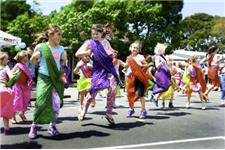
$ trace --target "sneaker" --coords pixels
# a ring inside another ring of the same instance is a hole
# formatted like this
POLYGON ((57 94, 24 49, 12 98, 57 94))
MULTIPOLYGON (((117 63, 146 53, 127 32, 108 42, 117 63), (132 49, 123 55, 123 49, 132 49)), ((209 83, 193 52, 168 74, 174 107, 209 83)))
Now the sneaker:
POLYGON ((133 117, 131 116, 135 113, 134 109, 130 109, 127 114, 127 117, 133 117))
POLYGON ((59 134, 58 130, 57 130, 55 125, 50 125, 48 129, 48 133, 53 136, 55 136, 59 135, 59 134))
POLYGON ((169 108, 174 108, 173 103, 171 102, 169 102, 169 108))
POLYGON ((84 118, 85 114, 83 110, 79 112, 81 113, 78 114, 78 120, 80 121, 84 120, 84 118))
POLYGON ((221 105, 224 105, 224 100, 221 100, 221 105))
POLYGON ((31 139, 35 139, 37 136, 37 130, 35 125, 32 125, 30 129, 30 131, 28 135, 29 138, 31 139))
POLYGON ((12 132, 10 129, 4 129, 4 133, 5 135, 9 135, 13 133, 12 132))
POLYGON ((201 109, 204 110, 207 108, 204 106, 203 105, 201 109))
POLYGON ((186 108, 190 108, 190 103, 186 103, 186 108))
POLYGON ((142 119, 146 118, 147 114, 147 112, 148 111, 145 110, 141 111, 139 118, 142 119))

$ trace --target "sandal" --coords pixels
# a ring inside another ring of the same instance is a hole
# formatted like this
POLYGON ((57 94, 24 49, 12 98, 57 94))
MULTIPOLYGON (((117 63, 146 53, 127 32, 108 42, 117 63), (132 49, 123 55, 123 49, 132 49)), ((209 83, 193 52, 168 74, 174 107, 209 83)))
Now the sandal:
POLYGON ((108 116, 107 114, 105 117, 107 120, 111 125, 115 125, 114 119, 113 118, 108 116))

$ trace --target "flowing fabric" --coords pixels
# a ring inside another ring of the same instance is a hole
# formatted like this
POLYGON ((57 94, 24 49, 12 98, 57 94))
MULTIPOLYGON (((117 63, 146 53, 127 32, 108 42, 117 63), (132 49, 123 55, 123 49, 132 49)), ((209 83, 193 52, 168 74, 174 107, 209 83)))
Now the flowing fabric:
POLYGON ((147 67, 142 69, 130 55, 127 60, 132 72, 132 75, 128 77, 127 78, 127 90, 129 106, 132 108, 133 108, 135 101, 137 101, 139 97, 138 93, 135 88, 135 79, 137 79, 144 84, 144 93, 145 93, 147 89, 148 89, 150 85, 148 81, 149 80, 153 79, 152 78, 149 74, 146 73, 147 69, 147 67))
MULTIPOLYGON (((197 82, 199 82, 201 86, 201 91, 204 93, 205 92, 207 87, 206 88, 206 83, 204 79, 204 75, 201 69, 201 67, 200 69, 197 65, 193 65, 193 66, 197 73, 196 80, 197 78, 197 82)), ((192 79, 192 76, 190 80, 192 81, 195 79, 192 79)))
POLYGON ((63 105, 64 85, 61 79, 61 74, 57 67, 56 63, 50 50, 47 44, 46 43, 42 43, 42 48, 43 56, 45 57, 46 61, 47 68, 50 76, 46 76, 42 74, 39 73, 38 78, 37 84, 37 88, 35 108, 33 116, 33 119, 34 123, 45 124, 47 124, 55 120, 56 116, 52 106, 52 93, 54 88, 58 94, 60 98, 60 107, 64 106, 63 105))
POLYGON ((220 81, 218 73, 219 71, 219 66, 217 64, 213 65, 211 65, 212 62, 215 55, 216 54, 211 54, 209 59, 208 60, 208 67, 209 65, 208 72, 208 76, 209 82, 213 85, 217 86, 218 88, 220 85, 220 81))
POLYGON ((33 81, 31 74, 28 67, 24 64, 20 63, 17 63, 16 66, 21 70, 21 74, 19 78, 15 84, 14 84, 12 88, 15 94, 14 100, 13 103, 14 112, 21 112, 19 111, 26 112, 27 110, 27 109, 31 96, 32 87, 33 81))
POLYGON ((171 79, 171 77, 168 71, 164 65, 161 65, 158 69, 156 73, 156 83, 153 90, 153 94, 161 93, 167 91, 172 84, 171 79))
POLYGON ((186 87, 185 92, 188 96, 189 95, 193 92, 197 92, 200 91, 204 93, 205 92, 207 87, 206 86, 206 82, 205 82, 202 70, 196 65, 192 65, 195 72, 196 73, 191 73, 195 75, 191 75, 190 78, 190 82, 188 86, 186 87))
POLYGON ((98 91, 104 89, 108 88, 110 87, 110 83, 108 79, 108 75, 111 74, 116 78, 117 82, 118 85, 119 81, 119 80, 115 69, 112 62, 112 58, 108 55, 99 41, 90 40, 90 46, 94 55, 93 63, 93 67, 92 72, 93 70, 91 85, 90 94, 92 95, 98 91))
POLYGON ((44 75, 39 73, 38 78, 37 84, 37 88, 35 108, 33 116, 33 119, 34 123, 44 124, 48 124, 49 123, 55 119, 55 115, 54 111, 52 107, 52 91, 54 87, 50 78, 50 77, 44 75))
POLYGON ((77 82, 77 88, 79 92, 88 91, 90 89, 91 85, 91 78, 82 77, 81 76, 77 82))
POLYGON ((13 112, 13 100, 15 95, 13 91, 10 88, 6 87, 5 83, 7 82, 7 71, 5 67, 4 69, 1 65, 0 68, 0 80, 5 82, 1 82, 0 85, 0 117, 4 117, 9 119, 12 118, 14 110, 13 112))

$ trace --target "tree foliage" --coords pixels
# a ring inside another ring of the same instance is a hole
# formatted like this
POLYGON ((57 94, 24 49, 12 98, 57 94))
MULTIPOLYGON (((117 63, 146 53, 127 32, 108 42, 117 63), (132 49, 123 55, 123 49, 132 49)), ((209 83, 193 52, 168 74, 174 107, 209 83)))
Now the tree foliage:
POLYGON ((1 27, 0 25, 1 30, 6 31, 7 29, 8 24, 18 16, 24 14, 26 12, 31 13, 30 6, 31 5, 26 4, 26 0, 1 0, 1 16, 0 14, 1 18, 1 27))
POLYGON ((24 40, 27 46, 32 45, 30 44, 34 41, 35 35, 36 33, 40 32, 49 24, 49 20, 48 17, 44 16, 43 16, 40 14, 35 13, 31 14, 27 13, 23 13, 25 14, 19 16, 11 22, 8 24, 7 31, 12 34, 21 38, 23 42, 24 40))
POLYGON ((143 47, 142 52, 145 54, 153 54, 153 50, 157 42, 166 43, 171 44, 170 49, 168 53, 173 49, 179 45, 179 36, 176 36, 180 33, 175 29, 179 26, 179 22, 182 17, 181 12, 183 5, 183 1, 149 1, 141 0, 137 1, 121 0, 97 0, 85 1, 73 0, 71 4, 64 7, 61 10, 57 15, 52 14, 52 22, 61 25, 63 29, 63 38, 64 36, 63 44, 69 46, 74 51, 76 51, 85 39, 90 38, 90 29, 92 25, 98 23, 107 24, 113 24, 116 29, 116 31, 111 41, 112 47, 118 50, 123 58, 129 54, 128 48, 130 43, 136 40, 141 40, 143 43, 143 47))
POLYGON ((180 47, 189 50, 206 51, 209 46, 214 45, 218 45, 221 49, 225 48, 222 43, 223 43, 225 37, 224 26, 224 18, 218 17, 219 16, 214 17, 210 15, 203 13, 197 13, 193 15, 182 20, 180 24, 181 28, 181 32, 183 33, 180 47))

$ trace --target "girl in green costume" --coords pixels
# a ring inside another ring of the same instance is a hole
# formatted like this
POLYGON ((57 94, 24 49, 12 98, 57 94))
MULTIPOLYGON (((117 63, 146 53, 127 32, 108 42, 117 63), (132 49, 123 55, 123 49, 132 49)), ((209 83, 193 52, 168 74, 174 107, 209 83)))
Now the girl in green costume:
POLYGON ((34 112, 33 117, 33 121, 28 137, 32 139, 37 137, 37 128, 36 124, 49 124, 48 133, 54 136, 59 134, 58 130, 57 130, 55 125, 57 117, 59 113, 59 110, 63 105, 64 84, 62 80, 62 74, 60 70, 60 61, 67 61, 67 55, 63 47, 59 45, 61 38, 62 33, 60 27, 56 25, 49 25, 45 32, 39 35, 36 40, 34 44, 38 44, 35 48, 34 52, 30 60, 35 65, 39 59, 39 67, 38 74, 37 89, 36 100, 34 112), (47 41, 43 43, 39 43, 44 41, 47 41))

